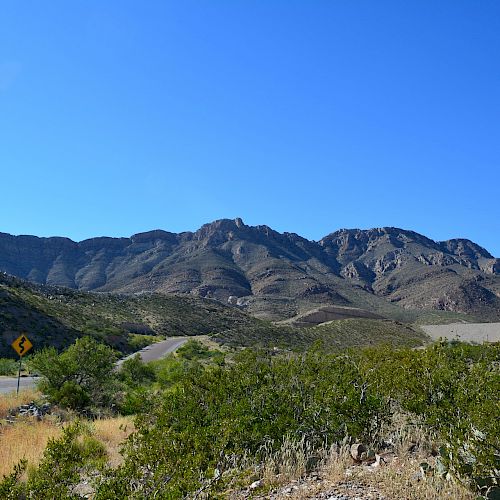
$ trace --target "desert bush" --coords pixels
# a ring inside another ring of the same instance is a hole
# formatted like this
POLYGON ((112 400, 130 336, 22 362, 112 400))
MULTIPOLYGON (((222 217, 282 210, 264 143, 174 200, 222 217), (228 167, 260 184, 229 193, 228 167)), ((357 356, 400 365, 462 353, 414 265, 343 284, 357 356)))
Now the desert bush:
POLYGON ((197 341, 190 340, 175 353, 161 359, 145 364, 141 362, 137 356, 124 362, 118 374, 119 378, 125 386, 122 400, 120 406, 120 413, 127 415, 132 415, 143 411, 148 405, 148 396, 152 387, 161 390, 170 390, 189 376, 196 376, 202 373, 207 367, 216 363, 222 366, 224 358, 222 352, 210 350, 197 341))
POLYGON ((147 399, 148 388, 156 379, 156 373, 151 364, 146 364, 142 362, 139 353, 137 355, 124 361, 119 370, 117 376, 123 387, 123 394, 120 399, 119 406, 120 413, 127 415, 131 415, 135 414, 143 409, 147 399))
POLYGON ((131 333, 128 336, 128 345, 130 350, 137 351, 142 349, 145 347, 165 338, 149 334, 131 333))
POLYGON ((139 353, 134 356, 125 360, 122 364, 118 373, 118 378, 130 388, 134 388, 145 385, 151 384, 156 378, 155 372, 151 365, 142 362, 140 355, 139 353))
POLYGON ((386 415, 384 402, 365 385, 355 364, 347 356, 322 356, 317 353, 289 358, 273 357, 257 353, 245 352, 228 369, 216 366, 200 372, 188 372, 175 388, 167 393, 153 395, 147 411, 141 414, 136 421, 138 431, 131 437, 126 450, 125 463, 100 486, 97 498, 127 497, 134 491, 143 497, 180 498, 202 486, 208 479, 212 488, 218 488, 224 471, 233 467, 244 456, 254 456, 258 461, 262 454, 281 447, 284 438, 303 440, 312 448, 342 440, 347 436, 370 440, 386 415))
POLYGON ((377 348, 364 350, 360 356, 360 366, 377 391, 392 399, 403 409, 418 416, 425 426, 426 431, 441 442, 440 458, 445 469, 480 492, 490 487, 498 487, 500 464, 500 419, 494 417, 500 415, 500 402, 498 396, 500 392, 500 346, 491 345, 477 346, 456 342, 440 342, 424 350, 377 348))
POLYGON ((0 358, 0 376, 11 376, 16 374, 18 369, 18 364, 15 360, 6 358, 0 358))
POLYGON ((89 429, 82 422, 77 422, 65 428, 61 437, 49 441, 43 457, 38 467, 30 473, 27 485, 27 490, 31 498, 66 498, 71 497, 73 488, 79 484, 81 476, 87 472, 100 469, 105 465, 106 451, 104 445, 90 435, 89 429))
POLYGON ((23 458, 14 467, 11 473, 7 475, 4 475, 2 480, 0 480, 0 498, 7 500, 18 500, 25 497, 25 489, 24 484, 20 481, 27 468, 27 461, 23 458))
POLYGON ((177 355, 188 360, 197 360, 210 359, 222 355, 221 351, 215 351, 211 350, 206 346, 197 340, 190 339, 183 345, 177 349, 177 355))
POLYGON ((190 376, 197 375, 201 375, 204 369, 202 365, 196 360, 188 360, 172 354, 164 358, 150 363, 150 365, 155 371, 157 384, 160 388, 164 389, 172 387, 176 385, 190 376))
POLYGON ((116 358, 113 350, 89 337, 85 337, 78 340, 59 355, 54 348, 47 348, 38 353, 33 357, 31 365, 42 377, 38 387, 52 401, 64 407, 80 411, 95 408, 110 407, 114 402, 116 391, 116 378, 113 371, 116 358))

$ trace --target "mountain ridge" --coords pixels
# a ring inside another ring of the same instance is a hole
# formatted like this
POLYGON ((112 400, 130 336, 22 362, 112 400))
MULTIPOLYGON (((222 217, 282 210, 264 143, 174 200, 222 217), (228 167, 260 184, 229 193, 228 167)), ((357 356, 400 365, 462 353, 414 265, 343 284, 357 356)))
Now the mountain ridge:
POLYGON ((241 218, 217 220, 203 225, 198 230, 174 233, 158 229, 135 234, 127 238, 97 237, 76 242, 64 237, 15 236, 0 232, 0 270, 34 282, 85 290, 128 293, 151 291, 172 294, 188 294, 233 303, 258 316, 276 320, 286 319, 323 304, 360 307, 398 319, 399 310, 442 310, 472 315, 476 319, 488 320, 500 318, 500 261, 479 245, 465 238, 436 241, 414 231, 389 226, 369 229, 339 229, 316 241, 309 240, 295 233, 280 233, 265 225, 247 226, 241 218))
POLYGON ((219 228, 227 223, 229 228, 233 228, 233 223, 236 228, 246 227, 258 229, 284 235, 291 237, 297 237, 302 240, 312 243, 317 243, 333 235, 345 233, 362 232, 377 232, 392 231, 412 234, 423 238, 429 242, 437 244, 440 248, 448 244, 460 244, 471 245, 491 259, 500 259, 492 255, 483 247, 469 239, 460 237, 443 240, 433 240, 418 232, 401 228, 396 226, 389 226, 375 227, 366 229, 358 228, 340 228, 333 232, 326 235, 318 240, 310 240, 294 232, 286 232, 280 233, 265 225, 247 226, 240 217, 233 219, 218 219, 203 225, 195 231, 184 231, 179 233, 175 233, 159 228, 132 234, 131 236, 119 236, 115 237, 107 236, 98 236, 87 238, 80 240, 76 240, 63 236, 40 236, 25 234, 19 234, 15 235, 10 233, 0 232, 0 238, 5 236, 15 238, 21 238, 41 240, 60 240, 75 244, 84 244, 96 241, 136 241, 151 235, 159 236, 171 237, 195 235, 214 227, 219 228))

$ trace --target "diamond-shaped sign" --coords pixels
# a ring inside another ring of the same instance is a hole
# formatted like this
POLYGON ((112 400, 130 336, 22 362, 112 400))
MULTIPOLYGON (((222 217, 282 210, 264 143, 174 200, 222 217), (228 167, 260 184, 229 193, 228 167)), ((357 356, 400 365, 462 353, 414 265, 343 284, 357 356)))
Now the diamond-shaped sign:
POLYGON ((17 338, 11 345, 12 347, 21 357, 25 355, 33 346, 32 344, 27 337, 23 334, 17 338))

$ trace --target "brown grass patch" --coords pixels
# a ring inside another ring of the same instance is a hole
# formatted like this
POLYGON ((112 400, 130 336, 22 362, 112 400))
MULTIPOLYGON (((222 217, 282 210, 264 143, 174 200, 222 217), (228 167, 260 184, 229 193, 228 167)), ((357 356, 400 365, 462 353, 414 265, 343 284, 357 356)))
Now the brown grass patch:
POLYGON ((92 424, 92 433, 96 439, 100 441, 105 445, 108 456, 108 461, 112 467, 116 467, 121 463, 123 459, 120 453, 121 446, 124 441, 134 430, 133 421, 131 417, 116 417, 116 418, 96 420, 92 424))
POLYGON ((20 421, 13 425, 6 425, 0 428, 0 478, 11 472, 14 465, 21 459, 27 459, 30 465, 37 465, 49 439, 60 435, 61 431, 61 427, 46 421, 20 421))
MULTIPOLYGON (((49 439, 61 436, 62 426, 49 419, 38 421, 25 419, 19 421, 12 425, 5 425, 0 427, 0 478, 11 472, 14 465, 22 459, 27 459, 30 467, 38 464, 43 454, 49 439)), ((123 442, 134 430, 131 417, 116 417, 116 418, 97 420, 90 423, 91 434, 98 440, 103 443, 107 451, 109 464, 114 467, 121 463, 122 458, 119 452, 123 442)))

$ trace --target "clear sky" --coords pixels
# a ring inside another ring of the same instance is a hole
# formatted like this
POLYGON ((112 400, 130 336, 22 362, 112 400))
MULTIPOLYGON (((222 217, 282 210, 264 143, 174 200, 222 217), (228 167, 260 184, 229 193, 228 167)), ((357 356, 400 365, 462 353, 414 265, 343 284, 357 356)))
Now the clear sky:
POLYGON ((472 239, 500 257, 500 6, 499 0, 384 1, 362 0, 218 0, 138 1, 66 0, 34 1, 0 0, 0 231, 16 234, 63 235, 78 240, 98 235, 125 236, 157 228, 173 231, 194 230, 213 219, 242 217, 248 225, 264 224, 316 240, 338 228, 394 226, 415 230, 437 240, 461 236, 472 239))

